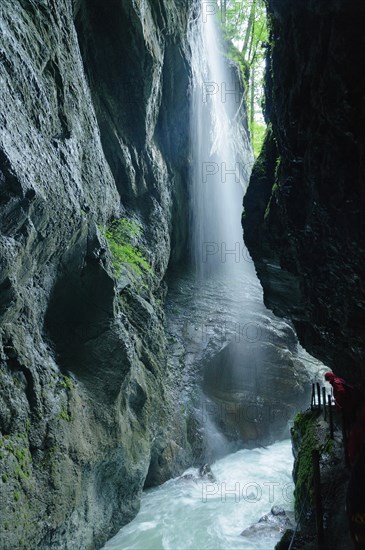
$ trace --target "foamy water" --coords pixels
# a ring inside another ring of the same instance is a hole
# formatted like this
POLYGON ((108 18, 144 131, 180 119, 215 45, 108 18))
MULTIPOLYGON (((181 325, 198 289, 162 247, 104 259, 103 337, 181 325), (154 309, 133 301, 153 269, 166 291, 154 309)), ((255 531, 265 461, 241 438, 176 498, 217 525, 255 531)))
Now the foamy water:
MULTIPOLYGON (((276 504, 289 511, 293 511, 293 486, 291 475, 293 460, 290 440, 286 440, 272 445, 266 449, 241 450, 216 461, 211 468, 217 482, 187 480, 179 478, 170 480, 161 486, 147 491, 143 494, 140 512, 132 522, 121 529, 119 533, 104 546, 104 550, 198 550, 202 549, 217 550, 244 549, 269 550, 274 548, 281 535, 279 531, 256 533, 251 537, 242 537, 239 533, 256 522, 276 504)), ((191 468, 184 473, 198 475, 198 470, 191 468)))

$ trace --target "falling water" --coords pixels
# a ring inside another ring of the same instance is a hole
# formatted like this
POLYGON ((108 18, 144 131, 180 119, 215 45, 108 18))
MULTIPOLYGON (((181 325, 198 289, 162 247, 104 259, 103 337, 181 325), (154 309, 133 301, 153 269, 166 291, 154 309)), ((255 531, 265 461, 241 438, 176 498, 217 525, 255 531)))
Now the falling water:
MULTIPOLYGON (((225 302, 230 301, 230 318, 241 326, 255 320, 255 316, 263 311, 262 295, 252 262, 246 261, 249 256, 243 242, 241 218, 243 195, 248 185, 253 159, 252 147, 245 127, 247 123, 246 108, 243 99, 243 88, 237 66, 228 60, 216 19, 208 4, 203 2, 196 18, 192 21, 189 31, 189 39, 192 55, 192 79, 190 120, 191 172, 191 250, 193 270, 198 279, 197 292, 199 296, 213 280, 216 297, 224 288, 225 302), (241 295, 233 295, 236 282, 244 289, 252 289, 250 298, 242 302, 241 295)), ((258 346, 241 346, 230 348, 229 360, 217 365, 214 374, 212 369, 205 369, 206 388, 214 398, 217 394, 216 389, 226 388, 225 396, 237 390, 242 375, 247 386, 247 370, 241 370, 244 363, 252 373, 261 356, 258 346)), ((204 427, 208 441, 212 439, 215 431, 214 421, 204 427)), ((213 323, 217 315, 213 308, 213 323)))
POLYGON ((247 186, 253 159, 251 146, 243 122, 245 118, 245 110, 236 67, 228 62, 223 52, 223 45, 213 13, 205 13, 204 7, 208 3, 203 3, 202 11, 190 27, 189 38, 192 54, 192 95, 190 129, 191 134, 191 247, 193 262, 197 274, 204 276, 220 268, 230 268, 235 262, 224 261, 230 256, 229 251, 235 251, 236 260, 243 251, 242 229, 240 223, 243 193, 247 186))

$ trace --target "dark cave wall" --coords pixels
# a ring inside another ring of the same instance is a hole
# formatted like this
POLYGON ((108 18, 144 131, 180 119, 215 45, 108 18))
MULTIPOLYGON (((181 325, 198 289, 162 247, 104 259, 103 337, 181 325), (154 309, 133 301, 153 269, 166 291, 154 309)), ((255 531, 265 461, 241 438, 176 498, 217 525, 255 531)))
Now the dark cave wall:
POLYGON ((365 387, 364 348, 365 324, 365 262, 364 257, 365 235, 365 164, 365 80, 362 75, 365 64, 365 5, 361 2, 289 1, 267 0, 271 31, 266 82, 266 117, 269 127, 267 139, 254 170, 244 202, 243 224, 246 243, 254 260, 264 291, 265 304, 277 314, 293 319, 300 340, 306 349, 347 379, 365 387))
POLYGON ((186 186, 183 158, 187 149, 189 56, 185 39, 190 2, 113 0, 106 1, 2 0, 0 8, 0 386, 0 547, 5 550, 40 548, 96 549, 137 513, 141 491, 153 460, 154 467, 148 478, 161 481, 178 472, 188 459, 189 451, 166 381, 166 337, 164 327, 165 272, 172 256, 175 263, 184 255, 186 186), (137 285, 127 265, 119 281, 113 275, 112 260, 100 228, 119 215, 133 216, 143 225, 143 250, 153 270, 144 285, 137 285), (176 115, 169 137, 165 136, 167 126, 176 115))

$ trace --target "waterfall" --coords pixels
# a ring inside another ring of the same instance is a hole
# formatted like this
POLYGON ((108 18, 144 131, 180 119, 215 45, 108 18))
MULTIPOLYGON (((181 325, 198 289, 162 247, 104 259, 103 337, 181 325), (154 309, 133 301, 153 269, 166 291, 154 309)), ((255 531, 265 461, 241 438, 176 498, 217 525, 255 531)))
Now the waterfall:
MULTIPOLYGON (((198 301, 198 294, 204 293, 209 280, 214 282, 214 295, 218 297, 223 292, 222 304, 229 304, 226 319, 230 318, 231 326, 239 326, 239 330, 255 319, 255 315, 263 310, 262 297, 252 262, 245 261, 247 252, 244 246, 241 219, 243 195, 248 185, 253 159, 252 147, 246 130, 247 122, 246 107, 244 99, 244 84, 238 68, 226 55, 227 47, 222 38, 213 3, 196 2, 197 17, 192 19, 188 36, 191 49, 192 69, 190 121, 190 203, 191 227, 190 240, 192 267, 198 281, 194 301, 198 301), (241 297, 243 288, 251 294, 250 300, 241 297), (235 293, 237 281, 242 290, 235 293)), ((259 352, 256 345, 246 346, 244 341, 242 345, 231 345, 224 361, 218 358, 215 365, 210 365, 205 370, 204 391, 216 401, 222 402, 222 392, 216 393, 224 388, 223 403, 228 406, 231 402, 230 394, 235 393, 240 386, 241 377, 245 378, 245 388, 249 374, 254 371, 259 352)), ((216 432, 214 422, 219 420, 212 418, 204 427, 208 443, 214 440, 216 432)), ((218 324, 213 305, 211 312, 213 323, 218 324)), ((237 336, 233 334, 226 339, 225 346, 237 336)), ((209 453, 214 454, 214 448, 208 445, 209 453)), ((229 453, 229 446, 221 446, 229 453)))
POLYGON ((177 274, 175 284, 170 284, 166 308, 170 333, 181 345, 182 377, 187 379, 185 391, 188 396, 203 369, 205 394, 200 405, 194 402, 205 433, 205 461, 211 461, 215 485, 200 478, 197 468, 189 468, 185 474, 143 494, 141 510, 135 519, 105 546, 105 550, 185 548, 263 549, 273 548, 281 536, 280 529, 260 523, 250 529, 274 504, 293 510, 291 471, 293 459, 290 440, 277 442, 264 449, 260 443, 265 430, 282 435, 278 426, 287 430, 285 398, 292 403, 300 394, 303 381, 298 359, 298 348, 294 329, 284 320, 278 319, 264 307, 262 292, 252 261, 244 248, 241 224, 241 206, 253 162, 253 154, 245 126, 246 115, 236 67, 227 59, 213 10, 206 11, 207 6, 214 7, 215 3, 198 0, 189 31, 192 65, 190 128, 190 221, 191 271, 177 274), (222 487, 237 490, 254 486, 260 497, 247 493, 245 499, 233 497, 229 503, 218 490, 222 487), (280 403, 275 403, 275 391, 279 386, 290 387, 290 397, 279 395, 280 403), (252 448, 232 451, 235 440, 232 434, 252 448), (214 493, 210 499, 203 499, 207 484, 214 493), (278 408, 284 417, 278 423, 272 415, 278 408), (271 485, 279 489, 274 493, 264 492, 271 485))
POLYGON ((248 183, 253 157, 251 146, 243 123, 246 116, 245 106, 242 100, 243 85, 239 84, 238 68, 227 59, 215 16, 208 8, 214 3, 203 3, 201 10, 190 26, 189 39, 192 55, 192 77, 190 126, 191 148, 191 251, 194 268, 199 276, 205 276, 213 271, 222 270, 229 271, 231 266, 237 263, 244 252, 243 247, 242 230, 240 222, 243 195, 248 183))

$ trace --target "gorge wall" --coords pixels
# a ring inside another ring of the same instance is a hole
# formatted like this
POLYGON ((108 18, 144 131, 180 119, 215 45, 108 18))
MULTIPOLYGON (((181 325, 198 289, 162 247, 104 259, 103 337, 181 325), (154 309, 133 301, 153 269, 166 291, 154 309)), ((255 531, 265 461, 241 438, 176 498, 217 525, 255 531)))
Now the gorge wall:
POLYGON ((266 114, 269 130, 264 147, 255 167, 244 203, 243 223, 246 243, 254 260, 264 290, 265 304, 277 314, 292 319, 301 342, 307 350, 349 381, 365 387, 364 348, 365 318, 365 269, 364 254, 365 232, 364 202, 365 160, 365 82, 362 71, 365 61, 365 39, 363 31, 365 20, 365 5, 359 1, 350 2, 268 0, 267 4, 271 29, 266 86, 266 114))
POLYGON ((183 429, 177 430, 171 393, 166 382, 166 343, 163 308, 165 289, 163 280, 169 261, 176 262, 183 257, 186 234, 186 160, 187 156, 189 55, 186 43, 189 3, 172 0, 74 0, 2 0, 0 8, 0 61, 1 65, 0 116, 1 131, 0 158, 0 543, 2 549, 58 548, 95 549, 135 515, 147 473, 151 484, 162 481, 181 469, 190 453, 183 429), (112 218, 133 218, 144 229, 138 243, 151 268, 141 285, 134 276, 132 266, 126 265, 118 281, 113 270, 113 261, 105 237, 105 228, 112 218))

